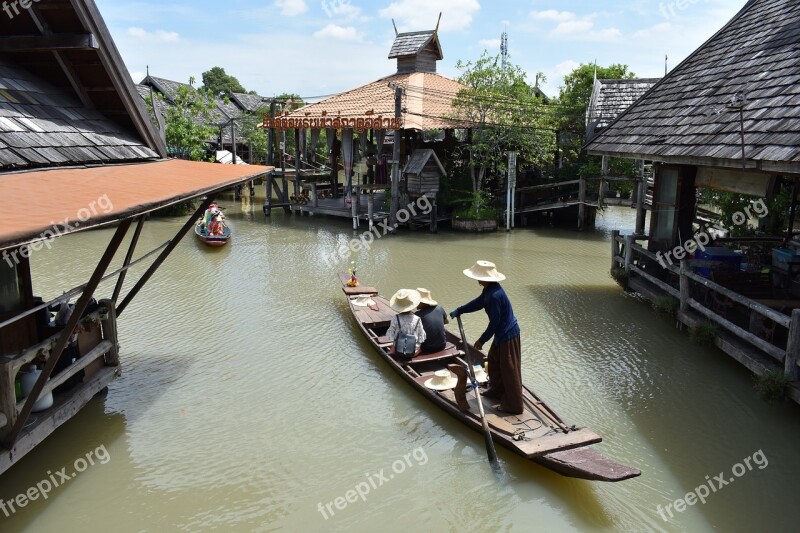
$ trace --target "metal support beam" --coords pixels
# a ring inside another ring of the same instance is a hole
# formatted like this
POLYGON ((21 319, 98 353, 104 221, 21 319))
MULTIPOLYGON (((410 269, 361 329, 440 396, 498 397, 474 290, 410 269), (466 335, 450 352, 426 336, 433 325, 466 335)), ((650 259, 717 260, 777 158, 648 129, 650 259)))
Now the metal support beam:
POLYGON ((181 228, 154 262, 137 282, 117 308, 117 316, 120 316, 131 301, 174 249, 189 230, 196 224, 196 220, 200 217, 214 200, 214 195, 210 194, 201 204, 200 206, 181 228))

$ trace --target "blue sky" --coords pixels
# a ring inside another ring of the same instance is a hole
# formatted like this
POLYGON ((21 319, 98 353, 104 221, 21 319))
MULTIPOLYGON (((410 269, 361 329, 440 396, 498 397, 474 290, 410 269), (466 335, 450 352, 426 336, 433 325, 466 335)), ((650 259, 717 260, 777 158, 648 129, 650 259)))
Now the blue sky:
POLYGON ((200 0, 95 0, 136 83, 141 80, 149 64, 151 74, 184 82, 192 75, 200 82, 202 72, 218 65, 237 77, 247 89, 269 97, 288 91, 308 97, 337 93, 394 73, 395 63, 387 58, 394 36, 392 17, 400 32, 434 29, 440 11, 442 15, 439 31, 444 57, 437 68, 442 75, 457 78, 456 62, 477 59, 484 50, 499 54, 500 36, 504 29, 508 32, 510 60, 524 69, 532 81, 538 71, 546 75, 545 93, 556 95, 565 75, 581 63, 625 63, 640 77, 663 76, 665 54, 671 69, 726 23, 747 0, 608 0, 604 1, 496 0, 229 0, 225 2, 200 0))

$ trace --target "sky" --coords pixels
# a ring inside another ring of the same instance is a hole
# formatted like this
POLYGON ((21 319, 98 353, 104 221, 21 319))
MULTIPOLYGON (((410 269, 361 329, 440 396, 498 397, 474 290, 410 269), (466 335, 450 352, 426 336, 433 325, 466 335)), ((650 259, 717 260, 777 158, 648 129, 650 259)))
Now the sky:
POLYGON ((525 71, 531 84, 539 71, 548 79, 541 87, 549 96, 557 96, 565 75, 581 64, 624 64, 639 77, 661 77, 664 72, 666 55, 670 70, 715 33, 743 7, 747 0, 574 0, 228 0, 224 2, 200 0, 95 0, 135 82, 140 82, 148 69, 152 75, 187 83, 192 76, 201 84, 202 73, 217 65, 238 78, 245 88, 268 97, 290 92, 311 100, 345 91, 396 72, 396 61, 387 59, 395 34, 393 19, 399 32, 433 30, 440 13, 439 36, 445 58, 438 63, 438 73, 455 79, 460 75, 456 63, 478 60, 482 53, 499 54, 501 34, 507 31, 509 60, 525 71))

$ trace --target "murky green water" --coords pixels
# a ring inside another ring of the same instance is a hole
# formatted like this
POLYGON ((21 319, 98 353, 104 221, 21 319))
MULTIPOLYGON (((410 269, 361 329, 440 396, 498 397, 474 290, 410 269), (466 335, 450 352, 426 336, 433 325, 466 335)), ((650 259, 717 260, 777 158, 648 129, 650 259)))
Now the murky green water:
MULTIPOLYGON (((579 234, 568 229, 521 229, 489 235, 407 233, 381 239, 357 256, 360 277, 389 295, 398 288, 425 286, 449 309, 477 295, 479 287, 460 273, 478 258, 494 260, 509 279, 504 283, 522 328, 523 378, 571 423, 588 426, 605 437, 597 450, 643 470, 641 478, 613 484, 567 479, 500 449, 502 475, 494 475, 486 462, 482 438, 429 405, 387 367, 361 337, 348 313, 334 272, 324 258, 354 235, 347 221, 321 217, 289 217, 278 211, 266 223, 259 207, 224 201, 235 237, 227 248, 211 250, 187 238, 120 319, 123 378, 1 478, 0 498, 8 500, 101 446, 109 457, 7 518, 0 512, 0 531, 148 531, 185 530, 406 531, 415 529, 453 531, 617 531, 648 530, 791 531, 797 528, 796 483, 800 476, 800 408, 793 405, 771 407, 756 399, 747 372, 719 351, 696 346, 643 303, 622 293, 609 277, 610 229, 631 230, 632 210, 612 207, 599 221, 597 231, 579 234), (694 505, 664 521, 657 511, 721 473, 731 479, 733 466, 762 449, 769 466, 753 469, 694 505), (351 490, 370 491, 354 501, 351 490)), ((84 281, 111 233, 99 231, 59 239, 51 252, 39 252, 33 259, 35 291, 47 298, 84 281)), ((171 237, 182 219, 150 221, 142 235, 142 245, 151 248, 171 237)), ((467 335, 475 339, 485 325, 483 315, 466 316, 467 335)), ((141 268, 128 277, 128 288, 140 274, 141 268)))

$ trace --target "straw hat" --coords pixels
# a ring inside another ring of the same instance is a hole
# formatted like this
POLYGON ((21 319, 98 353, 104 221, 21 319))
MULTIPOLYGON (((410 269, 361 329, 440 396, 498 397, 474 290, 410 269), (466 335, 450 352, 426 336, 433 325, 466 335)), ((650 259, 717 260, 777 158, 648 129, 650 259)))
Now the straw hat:
POLYGON ((355 306, 362 307, 366 307, 375 304, 375 301, 369 296, 371 295, 359 295, 351 302, 355 306))
POLYGON ((423 288, 418 288, 416 289, 420 296, 420 303, 425 304, 432 306, 436 306, 439 304, 434 300, 433 300, 431 296, 431 292, 427 289, 423 288))
POLYGON ((411 311, 417 308, 420 302, 420 295, 417 291, 410 289, 400 289, 390 298, 390 307, 398 313, 402 313, 411 311))
POLYGON ((505 280, 506 276, 498 272, 495 264, 489 261, 479 260, 471 268, 463 270, 463 272, 466 276, 479 281, 493 282, 497 282, 505 280))
POLYGON ((484 383, 489 380, 488 376, 483 366, 478 365, 474 365, 473 367, 475 375, 475 378, 478 383, 484 383))
POLYGON ((433 377, 424 382, 425 387, 434 390, 446 390, 454 388, 458 384, 458 379, 452 375, 450 371, 446 369, 442 369, 435 372, 433 377))

